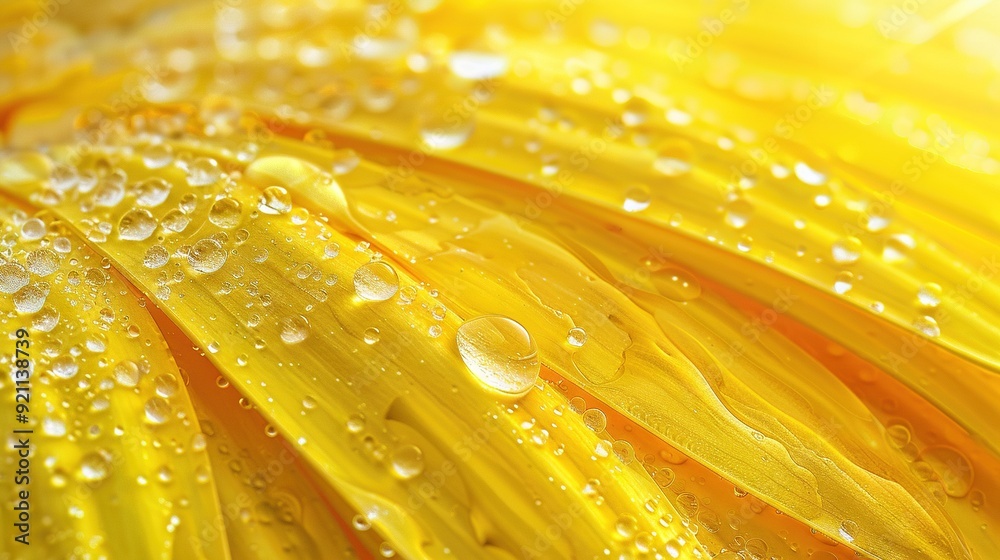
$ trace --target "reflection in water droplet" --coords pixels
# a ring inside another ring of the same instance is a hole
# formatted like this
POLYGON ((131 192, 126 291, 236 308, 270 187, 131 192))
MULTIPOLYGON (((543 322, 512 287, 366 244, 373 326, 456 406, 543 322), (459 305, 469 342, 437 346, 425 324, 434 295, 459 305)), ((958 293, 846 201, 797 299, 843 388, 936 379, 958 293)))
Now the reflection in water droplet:
POLYGON ((606 429, 607 423, 607 417, 601 409, 592 408, 585 411, 582 416, 584 423, 588 428, 596 433, 601 433, 606 429))
POLYGON ((507 395, 524 395, 534 386, 540 372, 540 367, 535 344, 529 333, 521 325, 509 318, 497 315, 490 315, 469 320, 459 327, 456 337, 457 344, 461 357, 469 369, 483 385, 507 395))
POLYGON ((587 334, 585 330, 579 327, 574 327, 569 330, 567 337, 567 343, 574 347, 581 347, 587 342, 587 334))

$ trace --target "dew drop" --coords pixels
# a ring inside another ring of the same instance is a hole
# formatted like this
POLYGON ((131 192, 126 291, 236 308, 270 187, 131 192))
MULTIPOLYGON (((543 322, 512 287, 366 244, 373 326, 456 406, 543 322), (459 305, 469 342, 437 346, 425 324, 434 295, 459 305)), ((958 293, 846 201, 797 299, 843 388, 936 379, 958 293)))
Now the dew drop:
POLYGON ((14 293, 24 287, 29 283, 30 277, 24 267, 16 263, 7 263, 0 265, 0 292, 8 294, 14 293))
POLYGON ((286 214, 291 210, 292 206, 291 197, 285 188, 278 186, 270 186, 265 189, 259 198, 258 203, 258 209, 265 214, 273 215, 286 214))
POLYGON ((567 341, 570 346, 577 347, 581 347, 587 342, 587 333, 583 328, 577 327, 573 327, 568 332, 567 337, 567 341))
POLYGON ((424 462, 422 451, 417 447, 413 445, 405 445, 394 450, 391 456, 392 469, 395 475, 402 479, 406 480, 414 478, 423 472, 424 462))
POLYGON ((628 212, 640 212, 646 209, 650 206, 651 200, 649 189, 644 186, 633 186, 626 191, 623 205, 623 209, 628 212))
POLYGON ((143 259, 144 266, 151 269, 159 268, 167 264, 169 260, 169 254, 166 248, 161 245, 157 244, 151 246, 146 252, 143 259))
POLYGON ((913 323, 914 328, 919 332, 924 335, 932 338, 940 336, 940 329, 937 322, 933 317, 927 316, 919 316, 913 323))
POLYGON ((282 319, 279 324, 280 330, 280 336, 283 342, 290 345, 299 343, 305 340, 308 336, 310 332, 310 326, 308 321, 303 315, 294 315, 282 319))
POLYGON ((596 408, 586 409, 582 416, 584 424, 591 430, 598 434, 603 432, 606 428, 607 424, 607 420, 606 416, 602 410, 596 408))
POLYGON ((521 325, 509 318, 497 315, 488 315, 469 320, 458 328, 456 339, 459 352, 467 367, 483 385, 507 395, 522 395, 528 392, 536 383, 540 370, 536 346, 531 336, 521 325))
POLYGON ((90 453, 83 457, 80 467, 80 474, 82 479, 88 482, 96 482, 104 480, 109 475, 111 465, 107 458, 103 455, 99 453, 90 453))
POLYGON ((188 254, 188 259, 192 268, 199 272, 206 273, 211 273, 220 269, 226 261, 227 257, 227 253, 222 247, 220 243, 214 239, 210 238, 205 238, 195 243, 191 248, 188 254))
POLYGON ((187 181, 189 185, 196 187, 202 187, 212 185, 220 179, 222 174, 217 162, 214 159, 202 157, 191 162, 187 171, 187 181))
POLYGON ((241 204, 235 199, 231 197, 224 197, 215 201, 210 210, 208 217, 209 222, 223 229, 231 229, 236 227, 240 224, 241 218, 241 204))
POLYGON ((935 283, 927 283, 920 287, 917 296, 921 305, 932 308, 940 305, 943 293, 941 286, 935 283))
POLYGON ((836 241, 832 247, 832 252, 833 260, 839 264, 851 264, 856 262, 860 259, 863 246, 861 241, 853 236, 848 238, 836 241))
POLYGON ((399 288, 399 283, 396 271, 388 263, 378 261, 364 264, 357 269, 354 276, 354 284, 357 295, 363 299, 371 301, 386 301, 395 295, 399 288))

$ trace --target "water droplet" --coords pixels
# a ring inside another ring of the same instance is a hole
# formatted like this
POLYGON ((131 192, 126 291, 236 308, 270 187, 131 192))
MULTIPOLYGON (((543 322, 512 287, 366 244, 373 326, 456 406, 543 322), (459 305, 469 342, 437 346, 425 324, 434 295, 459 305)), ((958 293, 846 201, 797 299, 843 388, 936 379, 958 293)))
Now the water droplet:
POLYGON ((535 343, 528 332, 521 325, 509 318, 497 315, 488 315, 469 320, 459 327, 456 337, 459 352, 467 367, 483 385, 507 395, 523 395, 533 387, 538 377, 540 369, 535 343))
POLYGON ((191 218, 181 211, 177 209, 174 209, 165 214, 161 222, 161 226, 170 232, 179 233, 184 231, 190 223, 191 218))
POLYGON ((369 345, 373 345, 377 343, 380 339, 380 332, 378 328, 371 327, 365 330, 364 335, 364 339, 365 343, 369 345))
POLYGON ((14 293, 26 286, 29 283, 30 277, 24 267, 16 263, 7 263, 0 265, 0 292, 8 294, 14 293))
POLYGON ((845 294, 853 288, 854 274, 849 271, 842 271, 837 276, 834 283, 834 291, 838 294, 845 294))
POLYGON ((241 221, 241 204, 235 199, 231 197, 224 197, 215 201, 212 206, 209 213, 208 218, 210 222, 218 227, 225 229, 231 229, 237 227, 241 221))
POLYGON ((935 283, 927 283, 920 287, 917 296, 921 305, 928 307, 936 307, 940 305, 943 293, 941 286, 935 283))
POLYGON ((839 530, 840 536, 849 543, 853 542, 857 538, 859 527, 857 523, 851 520, 844 520, 841 524, 839 530))
POLYGON ((69 379, 75 376, 78 372, 79 366, 71 356, 62 356, 52 361, 50 368, 51 373, 55 376, 64 379, 69 379))
POLYGON ((23 223, 21 227, 21 236, 26 241, 34 241, 40 239, 46 235, 47 229, 44 222, 37 218, 30 218, 23 223))
POLYGON ((628 189, 625 194, 625 199, 623 205, 623 209, 628 212, 639 212, 648 208, 651 202, 651 197, 648 187, 641 186, 634 186, 628 189))
POLYGON ((144 266, 151 269, 159 268, 167 264, 169 260, 169 254, 166 248, 161 245, 157 244, 150 247, 146 252, 143 261, 144 266))
POLYGON ((385 262, 378 261, 364 264, 357 269, 354 276, 354 284, 357 295, 363 299, 371 301, 385 301, 394 296, 399 288, 398 276, 393 268, 385 262))
POLYGON ((750 202, 742 198, 733 201, 727 206, 725 214, 725 220, 727 224, 736 229, 740 229, 746 226, 752 216, 754 209, 750 202))
POLYGON ((974 474, 972 465, 967 457, 958 450, 948 446, 934 445, 923 450, 919 458, 929 464, 936 474, 939 481, 943 486, 946 494, 951 497, 961 498, 970 493, 974 478, 974 474))
POLYGON ((922 316, 913 321, 913 325, 916 330, 925 336, 933 338, 940 335, 940 329, 936 320, 929 316, 922 316))
POLYGON ((59 259, 56 253, 51 250, 43 248, 28 253, 26 260, 26 267, 28 271, 40 277, 44 277, 56 271, 59 265, 59 259))
POLYGON ((349 416, 347 422, 347 428, 350 433, 356 434, 361 432, 364 428, 366 423, 364 415, 358 413, 354 413, 349 416))
POLYGON ((275 215, 288 213, 292 207, 291 197, 285 188, 278 186, 270 186, 265 189, 259 198, 258 205, 258 209, 265 214, 275 215))
POLYGON ((284 318, 280 322, 280 338, 287 344, 296 344, 301 342, 308 337, 310 330, 310 326, 308 321, 303 315, 295 315, 284 318))
POLYGON ((574 347, 581 347, 587 342, 587 333, 583 328, 575 327, 568 330, 567 343, 574 347))
POLYGON ((171 145, 161 144, 156 144, 148 146, 143 152, 142 155, 143 162, 146 167, 151 169, 162 168, 169 164, 173 161, 173 151, 171 145))
POLYGON ((166 400, 160 397, 151 397, 145 404, 144 408, 147 421, 153 424, 162 424, 168 421, 172 412, 172 407, 166 400))
POLYGON ((587 410, 583 413, 582 418, 584 423, 588 428, 596 433, 601 433, 606 429, 607 423, 607 419, 605 413, 601 410, 596 408, 592 408, 587 410))
POLYGON ((97 482, 105 479, 109 475, 111 468, 110 462, 103 454, 97 453, 89 453, 83 457, 80 467, 80 474, 83 480, 90 482, 97 482))
POLYGON ((474 120, 470 118, 463 119, 457 122, 436 117, 426 121, 420 128, 420 136, 422 141, 428 148, 436 150, 449 150, 457 148, 465 144, 472 135, 474 128, 474 120))
POLYGON ((348 149, 343 150, 339 150, 333 153, 333 160, 331 163, 331 173, 337 176, 344 175, 354 170, 360 164, 360 158, 354 150, 348 149))
POLYGON ((134 188, 136 196, 136 203, 141 206, 148 207, 155 207, 165 202, 169 196, 172 186, 170 183, 161 178, 149 178, 137 184, 134 188))
POLYGON ((210 238, 205 238, 195 243, 191 248, 188 254, 188 259, 192 268, 199 272, 206 273, 211 273, 220 269, 226 261, 227 257, 227 253, 222 247, 220 243, 214 239, 210 238))
POLYGON ((833 260, 839 264, 851 264, 856 262, 860 259, 863 247, 862 242, 858 239, 854 237, 848 237, 848 238, 836 241, 832 247, 832 252, 833 260))
POLYGON ((14 294, 13 300, 16 311, 25 314, 37 313, 43 306, 47 297, 47 293, 37 285, 30 285, 24 287, 14 294))
POLYGON ((191 162, 187 171, 187 181, 189 185, 196 187, 202 187, 214 184, 220 179, 222 174, 217 162, 214 159, 202 157, 191 162))
POLYGON ((405 445, 394 450, 391 457, 391 461, 393 472, 400 478, 405 480, 413 478, 417 476, 423 471, 424 463, 422 451, 417 447, 413 445, 405 445))

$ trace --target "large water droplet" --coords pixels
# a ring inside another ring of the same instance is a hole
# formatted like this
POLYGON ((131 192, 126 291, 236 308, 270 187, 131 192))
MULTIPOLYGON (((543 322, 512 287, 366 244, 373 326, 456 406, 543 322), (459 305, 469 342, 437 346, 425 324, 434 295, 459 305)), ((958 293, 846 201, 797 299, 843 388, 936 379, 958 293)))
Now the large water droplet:
POLYGON ((211 223, 223 229, 229 229, 237 227, 240 223, 241 219, 241 205, 236 199, 229 197, 224 197, 215 201, 210 210, 208 218, 211 223))
POLYGON ((222 247, 220 243, 214 239, 207 238, 198 241, 192 246, 188 255, 188 259, 191 266, 196 270, 203 273, 210 273, 219 270, 223 265, 227 258, 227 253, 222 247))
POLYGON ((395 270, 387 263, 379 261, 367 263, 358 268, 354 276, 354 284, 356 292, 362 299, 373 301, 384 301, 389 299, 398 291, 399 285, 398 277, 395 270))
POLYGON ((143 209, 133 209, 122 216, 119 225, 119 237, 124 240, 133 240, 140 241, 149 238, 155 230, 157 223, 150 211, 143 209))
POLYGON ((523 395, 533 387, 538 377, 540 369, 535 343, 528 332, 521 325, 509 318, 497 315, 477 317, 468 321, 459 327, 456 338, 459 352, 468 368, 482 384, 499 392, 510 395, 523 395))
POLYGON ((303 315, 295 315, 284 318, 280 322, 280 338, 287 344, 296 344, 303 341, 308 337, 310 330, 310 326, 308 321, 303 315))
POLYGON ((25 268, 19 264, 15 263, 0 264, 0 292, 8 294, 14 293, 27 285, 30 279, 29 275, 25 268))
POLYGON ((395 475, 403 479, 410 479, 416 477, 423 471, 424 463, 422 451, 417 447, 413 445, 404 445, 395 450, 391 455, 392 468, 395 475))

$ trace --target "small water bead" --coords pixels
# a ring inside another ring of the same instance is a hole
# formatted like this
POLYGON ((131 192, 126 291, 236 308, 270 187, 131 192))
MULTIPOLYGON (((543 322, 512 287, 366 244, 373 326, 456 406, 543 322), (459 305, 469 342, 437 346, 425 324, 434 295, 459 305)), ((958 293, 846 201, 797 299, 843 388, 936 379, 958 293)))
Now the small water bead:
POLYGON ((371 527, 370 521, 365 517, 359 514, 354 516, 352 520, 352 524, 355 529, 359 531, 368 531, 371 527))
POLYGON ((365 416, 359 413, 354 413, 349 416, 346 425, 348 432, 355 434, 359 433, 364 430, 366 423, 365 416))
POLYGON ((285 188, 278 186, 271 186, 265 188, 258 201, 258 209, 265 214, 273 215, 286 214, 291 210, 292 206, 291 196, 285 188))
POLYGON ((299 343, 303 341, 309 336, 310 330, 310 325, 308 320, 302 315, 293 315, 282 319, 279 323, 280 332, 280 336, 283 342, 290 345, 299 343))
POLYGON ((329 258, 336 258, 340 252, 340 248, 339 244, 335 243, 328 243, 324 248, 324 257, 329 258))
POLYGON ((384 558, 393 558, 396 554, 395 550, 390 543, 386 542, 382 542, 379 547, 379 551, 380 555, 384 558))
POLYGON ((162 424, 168 421, 172 413, 172 407, 166 400, 160 397, 152 397, 146 402, 144 407, 146 420, 153 424, 162 424))
POLYGON ((111 471, 111 464, 104 454, 98 453, 89 453, 83 457, 80 467, 80 475, 83 480, 89 482, 98 482, 107 478, 111 471))
POLYGON ((893 234, 884 243, 882 254, 882 258, 887 262, 898 262, 904 260, 908 254, 916 245, 915 240, 909 234, 893 234))
POLYGON ((202 187, 211 185, 215 183, 221 178, 222 174, 217 162, 213 158, 200 157, 190 163, 187 172, 187 181, 189 185, 196 187, 202 187))
POLYGON ((422 451, 417 447, 413 445, 403 445, 392 452, 391 459, 392 469, 395 475, 404 480, 412 479, 422 473, 424 468, 424 461, 422 451))
POLYGON ((740 198, 730 202, 726 208, 725 215, 725 222, 733 228, 740 229, 746 226, 749 222, 753 214, 754 209, 752 204, 745 199, 740 198))
POLYGON ((37 218, 30 218, 23 223, 21 227, 21 237, 26 241, 34 241, 43 238, 47 232, 46 224, 41 220, 37 218))
POLYGON ((689 492, 684 492, 676 496, 675 503, 679 513, 688 518, 694 517, 696 514, 700 506, 698 498, 693 494, 689 492))
POLYGON ((143 259, 144 266, 151 269, 159 268, 167 264, 169 260, 169 254, 166 248, 161 245, 157 244, 148 248, 143 259))
POLYGON ((205 238, 195 243, 191 248, 187 256, 189 263, 194 270, 204 273, 211 273, 219 270, 225 264, 227 257, 227 252, 222 247, 220 243, 214 239, 210 238, 205 238))
POLYGON ((141 156, 144 164, 147 168, 154 169, 165 167, 173 161, 173 150, 171 146, 166 144, 153 144, 144 149, 141 156))
POLYGON ((148 207, 154 207, 158 206, 167 200, 171 191, 172 185, 161 178, 148 178, 135 185, 134 190, 136 197, 136 203, 141 206, 148 207))
POLYGON ((373 345, 377 343, 380 339, 380 332, 378 328, 371 327, 365 330, 364 335, 364 342, 369 345, 373 345))
POLYGON ((577 396, 570 399, 568 403, 570 410, 578 414, 582 414, 586 409, 586 401, 581 397, 577 396))
POLYGON ((648 187, 642 186, 633 186, 626 191, 623 205, 623 209, 628 212, 640 212, 648 208, 651 202, 651 196, 648 187))
POLYGON ((619 517, 615 524, 615 529, 619 536, 626 539, 631 539, 635 534, 638 528, 638 523, 635 517, 627 514, 619 517))
POLYGON ((231 229, 237 227, 240 223, 242 218, 241 211, 241 205, 236 199, 227 196, 219 199, 214 202, 209 212, 208 218, 209 222, 218 227, 225 229, 231 229))
POLYGON ((15 263, 7 263, 0 265, 0 293, 12 294, 27 286, 30 280, 30 276, 25 268, 19 264, 15 263))
POLYGON ((29 314, 38 312, 44 305, 48 292, 37 285, 30 285, 23 288, 14 294, 13 301, 16 311, 23 314, 29 314))
POLYGON ((920 287, 917 297, 921 305, 932 308, 940 305, 943 294, 943 290, 940 285, 933 283, 927 283, 920 287))
POLYGON ((583 346, 587 341, 588 336, 585 330, 579 327, 573 327, 568 331, 567 338, 567 343, 571 346, 579 348, 583 346))
POLYGON ((540 370, 535 342, 523 326, 509 318, 497 315, 489 315, 472 319, 462 324, 457 330, 456 339, 459 352, 466 366, 483 385, 506 395, 519 396, 528 392, 536 383, 540 370))
POLYGON ((399 281, 396 271, 388 264, 381 261, 365 263, 357 269, 354 275, 354 285, 357 295, 363 299, 371 301, 384 301, 393 297, 399 289, 399 281))
POLYGON ((851 520, 844 520, 839 527, 839 535, 845 540, 850 543, 852 542, 857 538, 859 527, 857 523, 851 520))
POLYGON ((836 241, 832 247, 832 252, 833 260, 839 264, 851 264, 856 262, 860 259, 863 248, 862 242, 858 239, 854 237, 848 237, 848 238, 836 241))
POLYGON ((605 413, 601 410, 594 407, 583 412, 582 419, 587 428, 599 434, 605 430, 607 425, 607 419, 605 413))
POLYGON ((938 323, 933 317, 927 316, 920 316, 913 322, 913 326, 917 331, 926 336, 932 338, 940 336, 940 329, 938 323))

